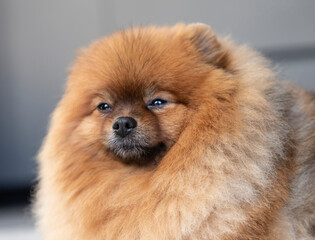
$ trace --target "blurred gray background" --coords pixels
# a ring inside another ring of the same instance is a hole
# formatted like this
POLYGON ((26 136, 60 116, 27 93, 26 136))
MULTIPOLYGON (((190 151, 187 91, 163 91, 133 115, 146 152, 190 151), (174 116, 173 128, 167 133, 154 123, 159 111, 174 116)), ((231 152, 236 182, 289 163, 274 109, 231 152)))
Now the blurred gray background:
POLYGON ((180 21, 188 23, 195 22, 203 22, 209 24, 220 35, 231 35, 234 40, 241 44, 247 44, 261 51, 272 60, 276 69, 281 72, 282 77, 309 89, 315 89, 315 0, 298 1, 294 0, 267 0, 263 1, 245 0, 214 1, 162 0, 158 1, 138 0, 134 1, 110 0, 106 1, 96 0, 85 1, 71 0, 56 0, 52 1, 34 0, 1 0, 0 5, 0 87, 1 91, 0 146, 1 157, 0 162, 0 188, 15 188, 28 187, 35 178, 36 170, 35 157, 41 142, 46 132, 49 116, 62 94, 67 75, 67 70, 75 57, 76 50, 87 45, 92 41, 119 29, 136 25, 156 24, 161 25, 171 25, 180 21))
POLYGON ((0 0, 0 107, 1 111, 0 130, 0 240, 40 239, 39 234, 35 231, 29 214, 25 214, 24 207, 9 205, 20 197, 26 205, 31 184, 35 182, 36 170, 35 156, 45 135, 50 114, 61 97, 67 76, 67 70, 75 57, 76 50, 89 44, 94 40, 120 29, 141 24, 171 25, 179 22, 201 22, 209 24, 220 35, 230 35, 238 44, 247 44, 261 51, 272 60, 273 65, 282 77, 310 90, 315 90, 315 0, 267 0, 263 1, 247 0, 197 0, 193 1, 183 0, 161 0, 157 1, 145 0, 124 1, 120 0, 91 0, 87 1, 77 0, 27 0, 0 0))

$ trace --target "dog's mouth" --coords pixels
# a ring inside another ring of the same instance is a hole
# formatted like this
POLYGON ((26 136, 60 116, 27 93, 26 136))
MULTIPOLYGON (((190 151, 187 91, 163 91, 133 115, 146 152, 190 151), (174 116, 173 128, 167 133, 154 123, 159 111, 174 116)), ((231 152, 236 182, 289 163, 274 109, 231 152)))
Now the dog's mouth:
POLYGON ((133 141, 129 139, 114 139, 109 142, 108 149, 121 159, 121 161, 127 164, 148 165, 157 164, 162 157, 166 151, 166 145, 160 141, 158 144, 151 146, 147 143, 141 144, 139 142, 133 141))

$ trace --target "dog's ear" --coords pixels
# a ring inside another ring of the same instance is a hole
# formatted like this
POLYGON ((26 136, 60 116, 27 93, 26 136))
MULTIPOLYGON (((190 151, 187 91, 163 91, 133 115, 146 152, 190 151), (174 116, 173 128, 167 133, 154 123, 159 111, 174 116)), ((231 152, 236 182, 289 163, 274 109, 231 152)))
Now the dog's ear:
POLYGON ((207 25, 199 23, 195 23, 187 25, 189 40, 196 48, 198 52, 202 58, 206 63, 214 65, 221 68, 226 68, 228 64, 228 58, 227 51, 223 49, 216 36, 212 29, 207 25))

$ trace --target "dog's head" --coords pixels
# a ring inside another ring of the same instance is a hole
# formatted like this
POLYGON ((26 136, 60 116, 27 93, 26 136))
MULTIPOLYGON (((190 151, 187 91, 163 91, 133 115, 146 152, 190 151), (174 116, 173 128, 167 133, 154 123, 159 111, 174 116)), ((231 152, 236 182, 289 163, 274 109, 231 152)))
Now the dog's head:
POLYGON ((171 28, 158 28, 154 27, 142 28, 136 28, 116 33, 111 36, 98 41, 82 51, 71 71, 67 91, 61 103, 66 121, 71 123, 73 127, 69 134, 75 141, 86 143, 90 147, 113 154, 121 161, 130 163, 147 164, 153 161, 159 161, 177 140, 180 134, 203 99, 201 93, 202 83, 211 73, 215 74, 216 70, 225 68, 227 61, 225 54, 211 29, 207 26, 199 24, 185 25, 179 24, 171 28))

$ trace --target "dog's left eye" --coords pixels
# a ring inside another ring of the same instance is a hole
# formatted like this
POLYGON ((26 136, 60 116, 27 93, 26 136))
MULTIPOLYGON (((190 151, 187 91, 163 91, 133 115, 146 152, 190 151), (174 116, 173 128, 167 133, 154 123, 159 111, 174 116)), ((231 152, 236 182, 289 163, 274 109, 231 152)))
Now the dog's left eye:
POLYGON ((168 102, 167 100, 159 98, 157 98, 152 100, 147 104, 148 109, 149 108, 161 108, 165 106, 168 102))
POLYGON ((108 103, 102 102, 98 104, 97 108, 99 112, 104 113, 109 112, 111 109, 111 107, 108 103))

